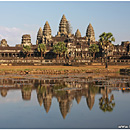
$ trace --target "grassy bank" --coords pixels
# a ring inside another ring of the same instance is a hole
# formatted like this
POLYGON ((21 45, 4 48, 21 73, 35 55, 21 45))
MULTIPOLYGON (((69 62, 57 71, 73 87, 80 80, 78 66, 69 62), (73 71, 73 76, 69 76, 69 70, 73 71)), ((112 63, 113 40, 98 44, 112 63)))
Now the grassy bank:
POLYGON ((97 73, 109 72, 112 73, 117 73, 121 70, 120 69, 126 68, 130 68, 130 66, 128 65, 124 66, 108 66, 108 69, 105 68, 105 66, 82 66, 78 67, 72 66, 0 66, 0 74, 12 74, 10 73, 15 74, 55 74, 59 73, 57 74, 72 73, 90 73, 88 72, 97 73))

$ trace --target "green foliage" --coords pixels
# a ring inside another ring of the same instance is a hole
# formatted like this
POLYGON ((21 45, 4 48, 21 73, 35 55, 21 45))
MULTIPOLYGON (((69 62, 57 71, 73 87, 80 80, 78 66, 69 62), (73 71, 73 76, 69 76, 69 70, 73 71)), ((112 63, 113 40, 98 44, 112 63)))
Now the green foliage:
POLYGON ((96 44, 92 44, 89 48, 89 52, 92 53, 100 52, 99 51, 99 46, 96 44))
POLYGON ((56 44, 53 46, 53 52, 57 54, 63 54, 67 52, 67 47, 66 47, 64 42, 60 42, 56 44))
POLYGON ((106 32, 102 33, 99 37, 100 39, 99 40, 99 44, 102 46, 108 47, 106 46, 110 45, 110 43, 115 42, 115 38, 114 38, 112 33, 108 32, 110 33, 104 33, 106 32))
POLYGON ((55 84, 53 88, 55 90, 62 89, 68 86, 62 83, 57 83, 59 84, 55 84))
POLYGON ((61 91, 56 91, 56 94, 59 96, 66 96, 66 91, 64 90, 59 90, 61 91))
POLYGON ((46 90, 46 86, 40 86, 40 84, 37 88, 38 94, 43 94, 46 90))
POLYGON ((31 89, 31 86, 23 86, 22 90, 26 92, 27 91, 31 91, 32 87, 31 89))
POLYGON ((24 69, 24 71, 31 71, 33 69, 24 69))
POLYGON ((30 52, 31 48, 32 47, 25 45, 27 46, 23 46, 23 52, 27 54, 30 52))
POLYGON ((104 53, 106 54, 106 64, 105 68, 108 68, 107 59, 107 52, 108 54, 107 50, 108 52, 108 47, 113 46, 112 42, 115 42, 115 38, 114 38, 112 33, 108 32, 110 33, 104 33, 106 32, 102 33, 99 37, 100 38, 99 41, 100 46, 104 49, 104 53))
POLYGON ((115 102, 111 102, 114 100, 114 96, 112 95, 111 94, 111 99, 109 101, 109 98, 105 98, 101 97, 99 100, 100 109, 104 112, 109 111, 107 112, 112 112, 115 106, 115 102), (113 97, 112 98, 112 96, 113 96, 113 97))
POLYGON ((46 45, 44 44, 39 44, 37 49, 39 53, 40 52, 45 52, 46 50, 46 45))
POLYGON ((63 96, 66 95, 66 91, 64 90, 62 90, 62 89, 67 87, 68 86, 62 83, 58 83, 54 85, 53 88, 53 89, 57 95, 58 93, 59 96, 63 96))
POLYGON ((30 51, 31 51, 31 47, 27 45, 25 46, 23 46, 23 52, 27 57, 30 51))
POLYGON ((93 94, 97 94, 99 92, 99 88, 94 86, 95 85, 91 85, 90 83, 89 87, 89 91, 93 94))

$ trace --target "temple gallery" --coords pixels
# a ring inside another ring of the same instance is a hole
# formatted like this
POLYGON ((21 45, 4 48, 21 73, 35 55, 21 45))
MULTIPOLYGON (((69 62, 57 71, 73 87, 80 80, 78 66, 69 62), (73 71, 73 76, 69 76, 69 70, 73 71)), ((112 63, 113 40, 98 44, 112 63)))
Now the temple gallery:
POLYGON ((95 34, 94 29, 90 22, 86 30, 86 35, 82 36, 79 29, 76 30, 75 34, 72 34, 71 26, 69 21, 66 19, 65 15, 63 15, 59 24, 59 29, 56 35, 52 37, 51 28, 48 21, 47 20, 42 30, 41 26, 37 33, 37 38, 36 43, 35 45, 31 43, 31 38, 30 34, 24 34, 22 37, 21 44, 16 44, 14 48, 13 46, 9 46, 6 39, 2 39, 0 43, 0 64, 5 64, 9 65, 18 64, 25 64, 36 65, 41 64, 39 65, 48 64, 63 64, 67 62, 78 63, 83 63, 87 65, 96 64, 105 64, 106 59, 109 65, 110 64, 114 65, 119 64, 129 64, 130 58, 130 43, 129 41, 125 41, 121 42, 121 45, 115 45, 111 42, 106 46, 100 45, 99 41, 95 41, 95 34), (106 47, 107 49, 107 59, 106 56, 106 47), (38 45, 44 45, 43 47, 38 45), (59 44, 59 49, 58 47, 59 44))

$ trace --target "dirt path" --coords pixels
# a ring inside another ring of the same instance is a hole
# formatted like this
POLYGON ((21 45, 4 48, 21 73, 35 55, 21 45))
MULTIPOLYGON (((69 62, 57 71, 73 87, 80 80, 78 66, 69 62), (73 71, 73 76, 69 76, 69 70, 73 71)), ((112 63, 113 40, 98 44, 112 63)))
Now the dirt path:
MULTIPOLYGON (((0 66, 0 70, 4 70, 2 71, 7 70, 25 70, 26 69, 31 70, 35 69, 39 70, 37 69, 42 70, 42 69, 45 70, 67 70, 65 69, 69 70, 78 69, 78 70, 82 69, 86 70, 89 69, 93 69, 91 70, 96 69, 105 69, 105 66, 82 66, 78 67, 70 66, 0 66)), ((120 65, 114 66, 116 65, 112 66, 108 66, 108 69, 117 69, 130 68, 130 65, 118 66, 120 65)))

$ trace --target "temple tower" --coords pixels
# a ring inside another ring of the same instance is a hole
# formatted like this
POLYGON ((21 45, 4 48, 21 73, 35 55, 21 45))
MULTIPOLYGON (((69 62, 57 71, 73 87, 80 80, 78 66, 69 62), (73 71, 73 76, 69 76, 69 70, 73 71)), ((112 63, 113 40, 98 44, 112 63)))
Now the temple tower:
POLYGON ((44 26, 43 30, 42 43, 45 44, 49 43, 49 41, 50 41, 52 36, 51 35, 51 29, 49 24, 47 20, 44 26))
POLYGON ((51 38, 51 29, 49 24, 47 20, 46 22, 43 29, 43 36, 45 36, 49 38, 51 38))
POLYGON ((38 44, 42 43, 42 41, 43 31, 41 27, 40 27, 38 32, 37 35, 37 39, 36 44, 38 44))
POLYGON ((6 97, 7 93, 7 89, 2 89, 1 91, 1 95, 2 97, 6 97))
POLYGON ((41 94, 37 94, 37 99, 39 103, 40 106, 42 106, 43 102, 43 98, 41 94))
POLYGON ((47 96, 43 98, 43 103, 46 113, 48 113, 50 109, 52 100, 52 96, 51 95, 47 95, 47 96))
POLYGON ((69 110, 69 104, 68 100, 61 100, 59 103, 60 111, 63 118, 65 119, 67 114, 69 110))
POLYGON ((87 40, 90 41, 95 41, 95 35, 94 30, 91 24, 89 24, 87 28, 86 35, 87 40))
POLYGON ((78 105, 80 102, 82 97, 81 96, 81 91, 77 91, 75 94, 75 98, 78 105))
POLYGON ((75 37, 79 38, 80 36, 81 38, 81 34, 78 28, 75 34, 75 37))
POLYGON ((22 95, 22 99, 25 100, 31 100, 31 95, 32 89, 29 87, 24 87, 21 89, 22 95))
POLYGON ((86 99, 88 107, 90 110, 92 109, 95 101, 95 95, 93 94, 89 94, 87 98, 86 99))
POLYGON ((57 35, 59 36, 66 35, 67 34, 66 23, 67 25, 67 20, 65 16, 66 15, 63 15, 60 22, 59 27, 59 31, 57 35))
POLYGON ((8 47, 8 45, 6 39, 2 39, 1 42, 0 46, 4 47, 8 47))
POLYGON ((32 45, 31 40, 31 36, 28 34, 26 34, 22 36, 22 40, 21 45, 24 46, 31 46, 32 45))

